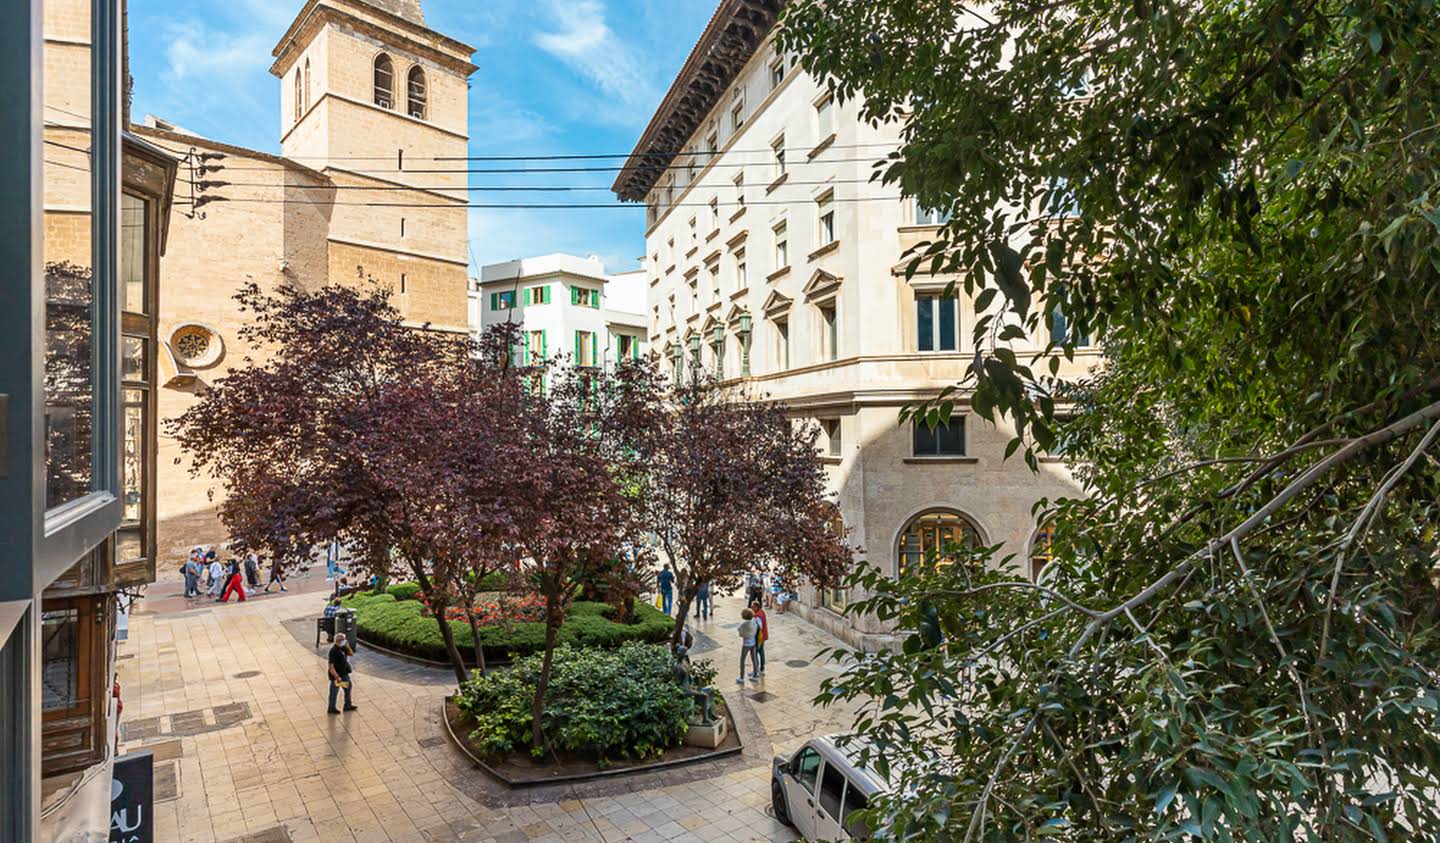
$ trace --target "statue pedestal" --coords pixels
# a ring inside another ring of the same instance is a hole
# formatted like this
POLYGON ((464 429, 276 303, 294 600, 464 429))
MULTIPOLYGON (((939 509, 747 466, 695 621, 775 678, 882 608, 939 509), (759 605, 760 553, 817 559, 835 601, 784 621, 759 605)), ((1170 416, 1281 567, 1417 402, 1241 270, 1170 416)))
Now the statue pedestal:
POLYGON ((685 740, 686 745, 713 749, 718 748, 725 739, 728 733, 727 719, 722 714, 713 724, 705 725, 690 724, 685 740))

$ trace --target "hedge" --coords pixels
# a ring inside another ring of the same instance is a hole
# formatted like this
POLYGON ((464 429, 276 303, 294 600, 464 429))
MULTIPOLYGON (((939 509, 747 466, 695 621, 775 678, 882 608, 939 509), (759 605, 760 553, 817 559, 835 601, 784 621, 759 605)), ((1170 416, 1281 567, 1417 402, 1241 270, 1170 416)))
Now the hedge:
MULTIPOLYGON (((394 594, 357 593, 342 600, 342 604, 356 610, 358 631, 362 639, 402 653, 436 661, 449 661, 435 618, 422 615, 423 606, 417 599, 398 600, 394 594)), ((637 622, 626 624, 613 621, 614 608, 610 604, 576 601, 559 631, 558 643, 577 647, 614 649, 629 641, 657 643, 667 640, 673 629, 673 619, 647 603, 636 605, 637 622)), ((481 640, 487 661, 501 661, 542 651, 544 647, 545 625, 538 622, 523 622, 509 625, 480 627, 481 640)), ((473 640, 469 624, 464 621, 449 621, 456 644, 467 661, 473 661, 473 640)))
MULTIPOLYGON (((481 579, 479 591, 484 592, 495 592, 512 590, 508 575, 502 571, 493 571, 481 579)), ((415 582, 404 582, 387 587, 384 592, 394 596, 397 601, 417 600, 421 590, 420 585, 415 582)))

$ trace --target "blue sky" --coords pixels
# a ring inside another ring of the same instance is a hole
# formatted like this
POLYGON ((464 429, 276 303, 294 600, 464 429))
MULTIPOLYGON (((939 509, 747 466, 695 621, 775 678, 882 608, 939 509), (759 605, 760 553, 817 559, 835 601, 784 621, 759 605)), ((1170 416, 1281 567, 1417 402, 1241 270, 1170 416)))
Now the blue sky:
MULTIPOLYGON (((714 9, 716 0, 421 0, 429 26, 476 47, 469 99, 471 155, 528 155, 629 152, 714 9)), ((269 152, 279 152, 279 81, 268 73, 272 49, 304 2, 299 0, 130 0, 130 56, 134 87, 134 119, 152 113, 206 137, 269 152)), ((624 210, 471 210, 470 233, 473 262, 481 264, 555 251, 601 255, 610 271, 633 269, 644 250, 643 209, 624 210)), ((472 194, 472 201, 610 202, 608 190, 582 193, 472 194)), ((521 176, 532 184, 609 187, 613 172, 521 176)), ((472 175, 472 184, 505 184, 497 176, 472 175)))

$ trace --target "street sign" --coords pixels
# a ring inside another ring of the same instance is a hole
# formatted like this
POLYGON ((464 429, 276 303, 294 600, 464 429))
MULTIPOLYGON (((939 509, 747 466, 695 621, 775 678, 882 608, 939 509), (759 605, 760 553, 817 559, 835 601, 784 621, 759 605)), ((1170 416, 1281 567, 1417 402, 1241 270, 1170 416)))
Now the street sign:
POLYGON ((154 843, 154 778, 153 755, 149 750, 135 752, 116 758, 112 776, 111 829, 109 843, 154 843))

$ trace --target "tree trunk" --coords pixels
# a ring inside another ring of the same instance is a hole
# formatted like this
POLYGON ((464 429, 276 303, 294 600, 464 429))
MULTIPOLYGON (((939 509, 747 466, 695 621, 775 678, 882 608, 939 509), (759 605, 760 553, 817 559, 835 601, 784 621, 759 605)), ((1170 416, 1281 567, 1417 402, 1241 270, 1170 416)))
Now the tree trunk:
POLYGON ((541 674, 538 680, 532 706, 532 748, 543 749, 545 740, 542 728, 542 716, 545 695, 547 691, 553 663, 553 655, 559 629, 558 602, 554 594, 546 594, 546 635, 541 674))
POLYGON ((458 682, 463 684, 468 677, 466 667, 454 639, 453 633, 445 616, 445 605, 432 588, 432 582, 420 564, 411 563, 412 569, 423 592, 430 600, 432 612, 439 626, 439 630, 458 682))
POLYGON ((694 600, 697 589, 686 587, 681 592, 678 599, 674 605, 676 611, 674 628, 672 632, 671 643, 672 652, 681 642, 682 632, 688 616, 688 611, 694 600))
POLYGON ((472 637, 475 655, 476 667, 482 677, 487 671, 485 659, 479 631, 479 625, 473 610, 473 606, 467 608, 466 614, 472 633, 472 637))

